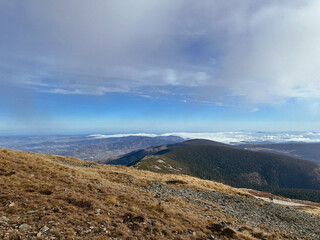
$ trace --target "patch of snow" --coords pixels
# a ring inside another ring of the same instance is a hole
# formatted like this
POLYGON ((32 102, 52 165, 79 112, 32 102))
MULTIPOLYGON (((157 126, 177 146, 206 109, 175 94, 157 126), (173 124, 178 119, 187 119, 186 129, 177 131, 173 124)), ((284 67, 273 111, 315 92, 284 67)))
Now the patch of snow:
POLYGON ((177 169, 168 164, 167 163, 167 167, 172 170, 179 172, 180 170, 177 169))

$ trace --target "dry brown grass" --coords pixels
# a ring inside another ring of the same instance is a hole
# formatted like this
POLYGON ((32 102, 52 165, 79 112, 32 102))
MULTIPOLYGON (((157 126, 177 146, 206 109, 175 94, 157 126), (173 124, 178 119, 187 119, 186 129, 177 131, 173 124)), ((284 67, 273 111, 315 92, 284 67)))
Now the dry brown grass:
POLYGON ((231 194, 242 195, 249 194, 244 191, 215 182, 207 181, 184 175, 160 174, 119 166, 109 166, 86 162, 73 158, 45 155, 0 149, 0 216, 4 216, 10 220, 0 226, 0 238, 7 239, 22 239, 52 237, 59 239, 104 239, 108 237, 122 239, 207 239, 210 235, 218 239, 248 239, 249 234, 253 240, 253 232, 247 234, 239 232, 234 229, 225 227, 217 231, 209 227, 222 221, 235 223, 234 219, 218 210, 208 210, 174 197, 163 197, 161 207, 152 194, 137 188, 137 186, 146 186, 158 181, 176 188, 188 188, 200 190, 220 191, 231 194), (28 228, 24 231, 21 224, 29 224, 28 228), (44 232, 40 231, 45 225, 50 228, 44 232))
POLYGON ((303 207, 305 208, 301 208, 299 209, 309 213, 319 216, 320 216, 320 208, 318 207, 303 207))

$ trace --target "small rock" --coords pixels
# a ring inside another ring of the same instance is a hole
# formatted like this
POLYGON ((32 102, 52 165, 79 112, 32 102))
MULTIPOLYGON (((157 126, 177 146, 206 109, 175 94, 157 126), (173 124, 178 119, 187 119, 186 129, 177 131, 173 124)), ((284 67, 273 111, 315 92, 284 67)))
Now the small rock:
POLYGON ((103 209, 97 208, 97 210, 95 211, 97 211, 96 215, 100 215, 102 210, 103 209))
POLYGON ((15 205, 14 201, 13 203, 12 201, 9 205, 9 207, 14 207, 15 205))
POLYGON ((43 233, 49 230, 49 226, 48 228, 46 225, 44 226, 40 229, 41 234, 42 233, 43 233))
POLYGON ((25 231, 30 230, 32 227, 30 225, 26 224, 21 224, 19 227, 20 230, 25 231))
POLYGON ((9 218, 5 217, 7 216, 2 216, 1 218, 0 216, 0 221, 9 221, 9 218))
POLYGON ((0 224, 4 224, 8 222, 9 220, 10 219, 5 216, 1 216, 3 217, 0 217, 0 224))

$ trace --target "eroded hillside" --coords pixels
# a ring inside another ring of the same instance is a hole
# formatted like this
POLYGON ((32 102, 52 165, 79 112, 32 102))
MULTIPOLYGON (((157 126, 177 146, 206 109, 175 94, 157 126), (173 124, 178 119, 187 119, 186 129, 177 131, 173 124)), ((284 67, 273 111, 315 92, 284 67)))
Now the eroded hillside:
POLYGON ((120 166, 109 166, 86 162, 72 158, 28 153, 2 149, 0 153, 0 238, 5 239, 289 239, 319 239, 320 233, 320 218, 315 215, 291 208, 257 199, 250 195, 248 191, 232 188, 219 183, 203 180, 183 175, 161 174, 120 166))

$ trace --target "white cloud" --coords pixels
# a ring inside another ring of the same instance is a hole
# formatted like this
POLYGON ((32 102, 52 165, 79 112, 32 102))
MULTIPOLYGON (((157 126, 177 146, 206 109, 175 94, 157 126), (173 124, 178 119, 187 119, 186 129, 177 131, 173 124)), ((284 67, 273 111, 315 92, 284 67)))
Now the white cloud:
POLYGON ((224 57, 224 61, 223 66, 224 70, 222 74, 225 80, 225 86, 230 88, 235 95, 241 95, 245 96, 254 102, 270 103, 287 98, 300 98, 319 97, 319 89, 320 49, 317 44, 320 40, 320 31, 316 24, 320 19, 320 1, 306 1, 305 4, 296 4, 294 0, 292 5, 286 1, 278 2, 271 1, 271 3, 246 16, 246 23, 238 36, 240 41, 233 41, 233 46, 227 49, 227 53, 224 57))
POLYGON ((234 98, 245 100, 253 104, 266 104, 284 103, 288 98, 307 99, 319 99, 320 93, 320 30, 318 26, 320 19, 320 2, 316 0, 304 1, 287 0, 283 1, 211 1, 207 0, 201 1, 140 0, 132 2, 128 1, 74 1, 41 1, 37 0, 13 1, 1 2, 0 19, 0 56, 6 60, 0 67, 0 81, 34 88, 39 91, 63 94, 90 94, 100 95, 109 92, 138 92, 149 87, 159 87, 163 91, 172 93, 172 87, 181 87, 178 94, 190 96, 183 88, 194 88, 193 98, 200 101, 221 102, 226 105, 234 98))
POLYGON ((260 111, 260 109, 258 108, 254 108, 249 112, 253 112, 252 113, 260 111))

